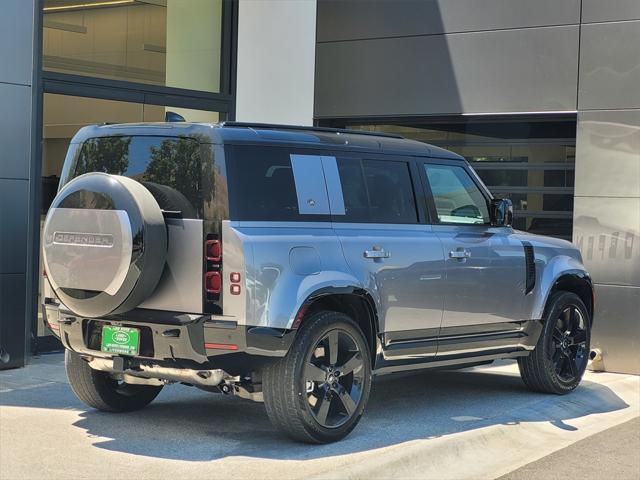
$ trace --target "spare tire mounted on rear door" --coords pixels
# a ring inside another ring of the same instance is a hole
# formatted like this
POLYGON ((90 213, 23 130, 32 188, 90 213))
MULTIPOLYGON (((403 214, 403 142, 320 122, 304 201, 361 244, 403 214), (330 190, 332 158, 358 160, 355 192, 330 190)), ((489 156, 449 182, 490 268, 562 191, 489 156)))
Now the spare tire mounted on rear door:
POLYGON ((129 311, 138 305, 153 292, 160 278, 166 261, 167 233, 162 211, 151 193, 141 184, 130 178, 102 173, 87 173, 72 180, 56 196, 48 213, 43 230, 43 250, 45 267, 51 284, 62 303, 77 315, 85 317, 97 317, 129 311))

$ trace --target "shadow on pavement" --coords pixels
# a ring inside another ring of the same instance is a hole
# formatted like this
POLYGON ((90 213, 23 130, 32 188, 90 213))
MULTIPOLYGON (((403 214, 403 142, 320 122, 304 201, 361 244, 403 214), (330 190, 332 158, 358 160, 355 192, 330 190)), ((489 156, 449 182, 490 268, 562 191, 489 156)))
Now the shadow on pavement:
POLYGON ((548 422, 567 431, 577 429, 564 422, 571 419, 623 409, 629 406, 605 385, 586 381, 574 392, 566 396, 558 396, 530 393, 516 375, 473 371, 442 371, 375 378, 368 408, 360 424, 350 436, 337 444, 313 446, 294 443, 279 435, 270 424, 263 405, 231 397, 203 392, 193 388, 176 385, 166 387, 156 401, 142 411, 123 414, 110 414, 89 410, 75 399, 68 385, 60 383, 48 383, 36 388, 18 389, 0 394, 0 404, 47 409, 72 409, 81 411, 80 418, 73 425, 95 439, 96 448, 149 457, 190 461, 208 461, 226 457, 243 456, 259 458, 299 460, 321 458, 370 450, 418 439, 434 438, 498 424, 513 425, 525 422, 548 422))

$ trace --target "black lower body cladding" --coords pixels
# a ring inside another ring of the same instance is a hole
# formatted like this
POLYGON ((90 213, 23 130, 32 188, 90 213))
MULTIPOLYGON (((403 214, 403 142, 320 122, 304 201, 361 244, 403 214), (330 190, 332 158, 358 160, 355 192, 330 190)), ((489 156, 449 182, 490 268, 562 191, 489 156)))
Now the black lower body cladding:
POLYGON ((136 307, 154 291, 165 265, 167 248, 167 234, 163 214, 153 196, 144 186, 130 178, 100 173, 89 173, 73 179, 58 193, 47 216, 44 227, 44 261, 50 283, 63 304, 77 315, 93 318, 128 311, 136 307))

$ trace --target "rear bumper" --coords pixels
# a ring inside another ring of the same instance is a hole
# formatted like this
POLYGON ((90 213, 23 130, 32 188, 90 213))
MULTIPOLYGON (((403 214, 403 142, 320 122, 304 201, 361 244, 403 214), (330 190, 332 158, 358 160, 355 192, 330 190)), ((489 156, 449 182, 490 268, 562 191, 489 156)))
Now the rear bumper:
POLYGON ((59 336, 65 348, 93 358, 112 359, 120 356, 100 351, 102 330, 103 325, 117 325, 141 329, 139 355, 135 357, 122 357, 125 364, 135 368, 144 369, 145 364, 196 370, 222 370, 231 376, 246 375, 277 358, 286 355, 296 331, 286 331, 261 327, 237 325, 235 321, 218 318, 213 318, 209 315, 187 314, 138 309, 125 314, 96 319, 78 317, 62 307, 57 312, 47 311, 48 322, 53 326, 52 331, 59 336))

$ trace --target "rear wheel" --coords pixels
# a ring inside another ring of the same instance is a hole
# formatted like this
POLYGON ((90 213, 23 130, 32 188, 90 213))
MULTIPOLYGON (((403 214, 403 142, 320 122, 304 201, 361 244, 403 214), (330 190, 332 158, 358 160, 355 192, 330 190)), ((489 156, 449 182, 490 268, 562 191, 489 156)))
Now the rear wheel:
POLYGON ((295 342, 286 356, 265 369, 263 380, 264 401, 269 418, 276 427, 295 440, 311 443, 328 443, 342 439, 354 429, 363 414, 369 396, 371 381, 371 362, 367 342, 360 328, 351 318, 339 312, 323 311, 315 314, 306 321, 298 334, 295 342))
POLYGON ((560 291, 553 294, 549 301, 545 312, 544 327, 534 351, 527 357, 518 358, 518 363, 523 381, 532 390, 546 393, 565 394, 570 392, 578 386, 587 366, 590 341, 590 333, 591 321, 587 308, 579 297, 571 292, 560 291))
POLYGON ((73 351, 65 350, 65 368, 70 385, 76 396, 83 402, 89 406, 102 411, 113 412, 123 412, 136 410, 146 407, 160 392, 163 386, 139 385, 127 384, 116 380, 108 373, 92 369, 82 357, 73 351))

